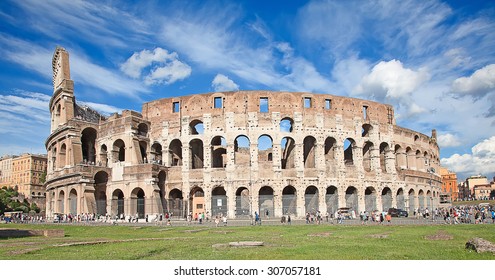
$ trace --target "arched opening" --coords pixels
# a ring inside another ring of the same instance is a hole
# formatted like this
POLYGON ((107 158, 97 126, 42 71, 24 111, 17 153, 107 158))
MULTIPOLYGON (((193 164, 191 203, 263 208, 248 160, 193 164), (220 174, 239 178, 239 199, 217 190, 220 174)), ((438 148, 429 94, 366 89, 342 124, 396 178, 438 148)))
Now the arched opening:
POLYGON ((108 175, 105 171, 100 171, 95 174, 94 180, 95 182, 95 191, 94 196, 95 194, 96 209, 95 209, 97 214, 102 215, 106 215, 107 213, 107 197, 106 193, 107 189, 108 175))
POLYGON ((370 213, 375 210, 377 210, 376 197, 377 197, 376 190, 372 187, 367 187, 365 190, 365 211, 366 211, 370 213))
POLYGON ((352 210, 358 213, 358 192, 356 188, 351 186, 346 189, 345 196, 346 207, 350 209, 348 210, 352 210))
POLYGON ((431 158, 429 154, 427 153, 429 152, 425 152, 423 153, 424 165, 425 169, 429 169, 431 165, 431 158))
POLYGON ((112 156, 115 161, 124 162, 125 160, 125 144, 123 140, 119 139, 115 141, 113 145, 112 156))
POLYGON ((305 193, 305 212, 307 213, 316 214, 317 211, 319 211, 319 194, 318 189, 314 186, 310 186, 306 188, 305 193))
MULTIPOLYGON (((261 135, 258 139, 258 161, 260 165, 265 164, 265 166, 268 162, 268 154, 272 152, 273 146, 272 138, 270 136, 266 135, 261 135)), ((271 163, 268 164, 271 166, 271 163)))
POLYGON ((297 214, 297 202, 296 189, 292 186, 287 186, 283 189, 282 194, 282 211, 283 215, 290 215, 297 214))
POLYGON ((326 190, 326 194, 325 198, 326 200, 327 211, 330 215, 334 215, 337 211, 339 207, 338 202, 338 189, 334 186, 328 186, 326 190))
POLYGON ((415 191, 413 189, 409 189, 411 190, 408 193, 408 202, 409 206, 408 208, 408 212, 412 213, 417 207, 415 200, 415 191))
POLYGON ((72 189, 69 194, 69 205, 70 213, 74 215, 78 214, 78 200, 77 191, 74 189, 72 189))
POLYGON ((395 145, 395 161, 396 169, 399 170, 407 169, 407 159, 405 150, 399 145, 395 145))
POLYGON ((200 120, 194 120, 192 121, 191 121, 189 126, 190 130, 190 134, 193 135, 199 135, 204 133, 204 126, 202 121, 200 120))
POLYGON ((392 207, 392 192, 390 188, 389 187, 385 187, 382 191, 381 195, 382 205, 382 210, 384 211, 388 211, 388 209, 392 207))
POLYGON ((140 152, 141 156, 141 163, 148 163, 147 150, 147 146, 148 146, 147 142, 143 141, 139 141, 140 152))
POLYGON ((144 123, 140 123, 138 126, 138 135, 140 136, 147 137, 148 131, 148 125, 144 123))
POLYGON ((204 165, 203 148, 203 142, 199 139, 194 139, 189 142, 191 157, 191 165, 190 163, 191 169, 202 169, 204 165))
POLYGON ((327 162, 331 161, 335 159, 335 150, 336 142, 335 138, 331 137, 327 137, 325 141, 325 150, 324 148, 325 155, 325 159, 327 162))
POLYGON ((363 167, 366 172, 371 172, 372 168, 372 160, 373 156, 372 155, 373 147, 374 147, 372 142, 368 141, 364 143, 365 144, 363 148, 363 167))
POLYGON ((135 188, 131 193, 131 214, 136 213, 139 219, 140 218, 145 218, 145 194, 143 189, 139 188, 135 188))
POLYGON ((390 153, 390 149, 388 143, 383 142, 383 143, 380 144, 380 162, 381 170, 383 173, 387 173, 388 172, 386 163, 388 154, 390 153))
POLYGON ((167 208, 166 192, 165 186, 166 176, 166 172, 162 170, 162 171, 159 172, 157 177, 158 181, 157 183, 159 190, 160 201, 161 203, 162 209, 165 213, 165 211, 167 208))
POLYGON ((103 144, 100 149, 100 160, 98 164, 100 166, 108 166, 108 157, 107 146, 103 144))
POLYGON ((195 187, 191 190, 190 195, 190 208, 195 217, 200 214, 205 213, 206 215, 204 192, 202 188, 198 187, 195 187))
POLYGON ((353 139, 349 138, 347 138, 344 142, 344 159, 345 165, 354 165, 353 152, 353 150, 355 146, 355 142, 353 139))
POLYGON ((175 139, 173 140, 172 140, 169 146, 170 164, 170 166, 182 166, 182 144, 180 140, 176 139, 175 139))
POLYGON ((170 191, 169 195, 168 204, 167 203, 168 208, 164 208, 164 212, 165 211, 172 214, 172 217, 185 217, 187 213, 184 213, 184 203, 182 191, 181 191, 177 189, 174 189, 170 191))
POLYGON ((93 128, 87 127, 89 128, 85 128, 82 132, 81 141, 81 145, 83 156, 83 162, 90 164, 94 164, 96 160, 96 150, 95 146, 97 135, 97 131, 93 128))
POLYGON ((211 204, 211 211, 212 217, 219 216, 227 216, 227 205, 228 205, 226 193, 225 188, 221 186, 217 186, 219 187, 215 187, 212 191, 211 204))
POLYGON ((401 187, 397 192, 396 198, 397 208, 399 209, 403 209, 407 211, 406 208, 404 193, 403 189, 401 187))
POLYGON ((363 124, 362 127, 362 137, 369 137, 371 132, 373 128, 370 124, 363 124))
POLYGON ((426 208, 425 199, 424 191, 423 190, 419 190, 418 195, 418 199, 419 207, 420 211, 422 211, 426 208))
POLYGON ((123 219, 125 214, 124 210, 124 195, 122 191, 123 190, 117 189, 113 191, 112 196, 112 215, 116 216, 121 219, 123 219))
POLYGON ((289 137, 283 137, 281 141, 281 168, 284 169, 290 169, 295 168, 295 143, 294 139, 293 139, 289 137))
POLYGON ((62 189, 59 194, 58 203, 58 212, 61 213, 65 213, 65 193, 62 189))
POLYGON ((62 167, 62 168, 67 164, 66 159, 67 158, 66 155, 66 145, 65 143, 61 145, 59 156, 60 160, 60 167, 62 167))
POLYGON ((58 164, 57 159, 57 148, 55 147, 53 147, 52 152, 52 170, 54 170, 58 167, 57 164, 58 164))
POLYGON ((426 195, 425 199, 427 203, 427 207, 430 211, 433 210, 432 207, 432 199, 433 199, 431 191, 428 190, 426 194, 426 195))
POLYGON ((234 144, 234 161, 236 166, 250 166, 250 143, 249 138, 243 135, 240 135, 235 139, 234 144))
POLYGON ((268 186, 263 186, 259 191, 259 205, 260 216, 267 218, 272 217, 273 217, 274 209, 274 197, 273 193, 274 193, 272 188, 268 186))
POLYGON ((236 217, 249 217, 251 214, 250 205, 250 201, 249 190, 245 187, 241 187, 237 189, 236 194, 236 217))
POLYGON ((225 138, 220 136, 217 136, 212 139, 211 144, 211 158, 212 156, 211 162, 212 168, 225 168, 227 161, 227 157, 226 159, 227 154, 226 150, 227 146, 225 138))
POLYGON ((416 168, 416 158, 413 150, 409 147, 407 147, 406 150, 406 157, 407 167, 405 168, 415 170, 416 168))
POLYGON ((151 157, 150 159, 152 163, 160 164, 161 166, 162 162, 162 148, 161 144, 155 142, 151 147, 150 156, 151 157))
POLYGON ((304 167, 307 168, 315 168, 316 166, 316 140, 313 136, 308 136, 304 138, 303 146, 304 146, 303 150, 304 162, 304 167))
POLYGON ((424 157, 423 157, 421 152, 418 150, 416 150, 416 165, 415 165, 417 170, 421 170, 424 169, 424 157))
POLYGON ((292 132, 293 130, 293 126, 294 122, 291 118, 287 117, 284 117, 280 122, 280 131, 283 132, 292 132))

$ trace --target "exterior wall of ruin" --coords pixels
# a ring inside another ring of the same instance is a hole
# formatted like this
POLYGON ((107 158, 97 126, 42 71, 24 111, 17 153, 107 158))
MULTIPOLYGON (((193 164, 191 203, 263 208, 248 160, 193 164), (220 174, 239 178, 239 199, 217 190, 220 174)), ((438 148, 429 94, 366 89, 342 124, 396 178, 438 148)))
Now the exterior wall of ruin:
MULTIPOLYGON (((397 207, 397 193, 403 193, 402 207, 426 208, 429 204, 438 205, 438 176, 427 172, 431 168, 439 168, 439 150, 434 138, 395 125, 392 106, 364 100, 321 94, 263 91, 235 92, 205 94, 159 100, 143 104, 143 116, 150 121, 150 143, 159 143, 166 151, 172 141, 181 141, 181 165, 171 167, 167 175, 166 190, 178 189, 184 197, 191 197, 191 190, 200 187, 204 192, 207 212, 214 207, 215 201, 212 194, 215 189, 223 188, 226 194, 228 206, 223 213, 232 218, 237 217, 236 200, 242 199, 236 193, 245 187, 249 192, 250 212, 260 211, 259 194, 262 187, 271 187, 273 196, 273 214, 280 217, 283 213, 283 195, 285 187, 292 186, 296 189, 297 211, 294 215, 301 216, 316 209, 307 209, 308 188, 315 187, 317 191, 310 191, 309 196, 317 197, 316 210, 327 212, 327 190, 331 185, 337 189, 338 207, 350 206, 346 199, 346 192, 354 186, 358 198, 357 205, 351 205, 357 212, 372 209, 385 210, 382 197, 384 190, 392 193, 389 207, 397 207), (225 144, 224 167, 211 167, 214 147, 211 143, 214 137, 224 137, 225 144), (293 160, 294 166, 284 169, 281 163, 284 153, 280 141, 285 137, 291 137, 294 141, 293 160), (199 140, 203 143, 202 168, 194 168, 191 143, 199 140), (243 153, 235 151, 235 139, 242 135, 249 139, 250 145, 243 153), (269 150, 258 151, 258 139, 264 135, 271 137, 273 145, 269 150), (351 164, 344 161, 344 141, 351 138, 353 159, 351 164), (280 122, 288 118, 292 123, 292 132, 281 131, 280 122), (268 112, 260 112, 260 98, 268 98, 268 112), (334 156, 329 156, 325 143, 330 137, 336 141, 330 149, 334 156), (204 131, 197 135, 191 125, 199 122, 203 124, 204 131), (305 140, 309 137, 313 138, 311 152, 305 152, 306 147, 305 140), (215 98, 221 98, 221 106, 215 107, 215 98), (270 153, 271 161, 264 160, 270 153), (362 149, 367 145, 366 155, 362 149), (371 194, 366 195, 366 188, 371 194)), ((172 156, 162 155, 166 166, 172 165, 172 156)))
MULTIPOLYGON (((319 211, 332 214, 341 207, 352 208, 358 215, 360 211, 386 210, 390 207, 405 208, 411 212, 418 208, 438 208, 441 179, 433 170, 439 170, 439 151, 434 130, 431 137, 396 125, 393 108, 389 105, 347 97, 299 92, 245 91, 201 94, 157 100, 143 104, 142 113, 127 110, 96 121, 88 121, 74 116, 75 98, 67 66, 54 71, 65 75, 54 74, 54 94, 50 103, 52 118, 52 132, 45 142, 48 151, 47 194, 47 217, 58 213, 96 213, 102 215, 152 217, 169 212, 182 218, 194 211, 203 211, 209 216, 226 215, 230 218, 244 218, 257 212, 277 217, 287 214, 302 217, 309 212, 319 211)), ((54 55, 54 65, 64 65, 68 56, 54 55)))

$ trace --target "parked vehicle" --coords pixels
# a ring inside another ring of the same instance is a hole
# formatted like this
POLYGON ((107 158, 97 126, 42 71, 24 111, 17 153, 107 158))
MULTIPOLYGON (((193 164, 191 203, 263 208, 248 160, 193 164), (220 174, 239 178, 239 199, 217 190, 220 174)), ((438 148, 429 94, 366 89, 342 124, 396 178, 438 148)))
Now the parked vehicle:
POLYGON ((347 207, 342 207, 337 209, 339 210, 336 213, 340 212, 341 214, 344 218, 345 219, 350 219, 354 218, 352 216, 351 209, 347 207))
POLYGON ((389 214, 393 217, 408 217, 408 212, 402 209, 393 208, 389 208, 388 210, 388 214, 389 214))

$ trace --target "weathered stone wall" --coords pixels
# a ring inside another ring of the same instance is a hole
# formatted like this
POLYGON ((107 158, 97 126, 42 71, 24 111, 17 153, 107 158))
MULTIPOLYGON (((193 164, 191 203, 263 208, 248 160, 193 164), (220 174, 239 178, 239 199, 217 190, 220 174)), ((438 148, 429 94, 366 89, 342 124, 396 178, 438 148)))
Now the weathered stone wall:
MULTIPOLYGON (((92 213, 116 215, 155 215, 165 212, 177 212, 184 216, 198 205, 204 203, 203 211, 211 215, 227 215, 232 218, 268 211, 270 216, 280 216, 288 213, 303 217, 307 211, 335 212, 337 208, 348 207, 355 211, 385 210, 389 207, 405 208, 409 210, 438 206, 440 180, 438 175, 429 173, 432 168, 439 169, 439 149, 433 132, 431 137, 396 125, 392 106, 366 100, 332 95, 300 92, 248 91, 209 93, 162 99, 143 104, 142 113, 127 110, 104 119, 76 119, 72 111, 60 110, 58 105, 70 106, 74 100, 73 83, 68 72, 56 86, 50 106, 52 117, 52 133, 46 141, 49 164, 47 180, 47 214, 62 213, 92 213)), ((61 56, 63 66, 68 56, 61 56)))

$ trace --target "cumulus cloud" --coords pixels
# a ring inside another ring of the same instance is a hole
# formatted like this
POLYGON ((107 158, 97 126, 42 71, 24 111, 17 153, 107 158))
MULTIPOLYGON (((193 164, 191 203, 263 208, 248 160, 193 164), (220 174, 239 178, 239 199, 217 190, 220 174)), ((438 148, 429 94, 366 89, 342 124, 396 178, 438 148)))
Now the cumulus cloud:
POLYGON ((480 69, 475 71, 471 76, 467 77, 462 77, 455 80, 452 84, 451 91, 457 96, 470 96, 476 100, 481 98, 485 96, 490 92, 495 91, 495 64, 490 64, 480 69))
POLYGON ((450 133, 445 133, 447 134, 442 134, 438 136, 438 141, 439 145, 441 148, 452 147, 460 146, 461 144, 461 143, 458 138, 458 137, 450 133))
POLYGON ((450 157, 441 159, 441 164, 446 167, 455 172, 462 173, 462 177, 467 177, 467 176, 480 174, 485 175, 493 175, 495 168, 495 136, 490 137, 492 138, 486 139, 472 147, 471 154, 455 154, 450 157))
POLYGON ((239 90, 239 85, 238 85, 233 81, 226 76, 222 74, 217 74, 213 80, 212 83, 212 87, 213 87, 215 91, 235 91, 239 90))
POLYGON ((134 53, 126 62, 121 65, 120 69, 128 76, 134 78, 140 78, 144 69, 150 69, 144 79, 145 84, 149 85, 165 83, 166 84, 171 84, 179 80, 182 80, 190 76, 191 72, 191 67, 188 65, 180 61, 177 53, 175 52, 170 53, 166 50, 158 47, 153 50, 143 50, 138 53, 134 53))
POLYGON ((419 88, 424 83, 429 80, 429 75, 423 68, 416 71, 404 67, 400 61, 395 60, 389 61, 381 61, 371 69, 371 72, 363 77, 359 85, 355 87, 353 93, 357 95, 376 100, 380 102, 391 103, 398 106, 407 108, 407 115, 414 115, 425 111, 412 101, 411 96, 415 90, 419 88))
POLYGON ((382 61, 375 65, 369 74, 365 76, 355 90, 359 94, 367 94, 379 100, 401 99, 408 96, 423 83, 429 79, 428 74, 422 70, 416 71, 406 68, 404 68, 401 62, 397 60, 392 60, 388 62, 382 61))

